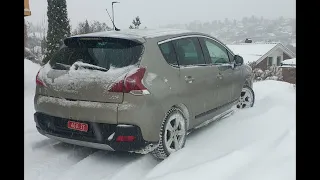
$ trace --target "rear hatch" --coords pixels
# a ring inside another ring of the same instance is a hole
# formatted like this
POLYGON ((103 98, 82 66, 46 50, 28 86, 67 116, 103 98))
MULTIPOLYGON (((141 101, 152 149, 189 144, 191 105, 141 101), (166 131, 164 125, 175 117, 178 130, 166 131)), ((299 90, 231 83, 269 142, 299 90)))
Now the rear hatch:
POLYGON ((55 97, 64 98, 70 100, 77 100, 97 102, 121 103, 123 100, 123 92, 111 92, 109 91, 113 84, 124 78, 128 72, 136 67, 143 52, 143 47, 142 43, 126 39, 91 37, 73 37, 65 40, 65 44, 53 57, 47 66, 40 71, 39 77, 43 82, 46 87, 45 95, 55 97))

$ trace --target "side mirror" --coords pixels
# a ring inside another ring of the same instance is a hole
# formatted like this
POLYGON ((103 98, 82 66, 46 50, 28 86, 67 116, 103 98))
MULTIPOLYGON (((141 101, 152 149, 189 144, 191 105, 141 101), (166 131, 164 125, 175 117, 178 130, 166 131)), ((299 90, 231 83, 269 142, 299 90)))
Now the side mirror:
POLYGON ((234 61, 236 66, 241 66, 243 63, 243 58, 241 56, 237 55, 234 56, 234 61))

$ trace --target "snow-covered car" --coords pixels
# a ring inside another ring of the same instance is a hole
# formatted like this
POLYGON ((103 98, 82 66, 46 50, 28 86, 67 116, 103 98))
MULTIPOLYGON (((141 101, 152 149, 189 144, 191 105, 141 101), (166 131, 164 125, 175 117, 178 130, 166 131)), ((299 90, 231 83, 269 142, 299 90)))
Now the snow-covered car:
POLYGON ((219 40, 206 34, 184 30, 142 29, 140 30, 112 31, 79 35, 66 38, 64 44, 48 63, 39 70, 36 79, 36 88, 34 103, 36 112, 34 116, 38 131, 45 136, 68 143, 112 151, 123 151, 141 153, 151 152, 157 158, 164 159, 174 152, 184 147, 188 133, 207 123, 220 118, 232 112, 232 107, 243 108, 254 106, 254 93, 252 89, 252 71, 250 67, 244 64, 241 56, 236 55, 219 40))

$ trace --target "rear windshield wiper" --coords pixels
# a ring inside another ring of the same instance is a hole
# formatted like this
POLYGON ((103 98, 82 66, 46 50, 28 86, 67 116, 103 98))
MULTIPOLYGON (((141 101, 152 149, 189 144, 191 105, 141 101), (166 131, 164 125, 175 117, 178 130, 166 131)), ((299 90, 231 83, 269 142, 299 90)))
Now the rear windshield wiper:
POLYGON ((87 69, 93 70, 97 70, 107 72, 108 70, 108 69, 98 66, 87 63, 79 62, 80 61, 76 62, 71 66, 75 66, 75 70, 76 70, 80 67, 87 69))

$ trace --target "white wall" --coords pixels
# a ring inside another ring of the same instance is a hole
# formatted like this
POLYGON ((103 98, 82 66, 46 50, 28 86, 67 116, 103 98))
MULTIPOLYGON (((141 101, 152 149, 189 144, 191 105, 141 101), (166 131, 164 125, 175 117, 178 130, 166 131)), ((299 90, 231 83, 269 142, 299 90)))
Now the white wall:
POLYGON ((280 56, 281 58, 281 63, 283 60, 283 51, 280 49, 278 49, 274 51, 267 57, 270 58, 268 57, 273 57, 273 61, 272 64, 275 65, 277 64, 277 56, 280 56))

